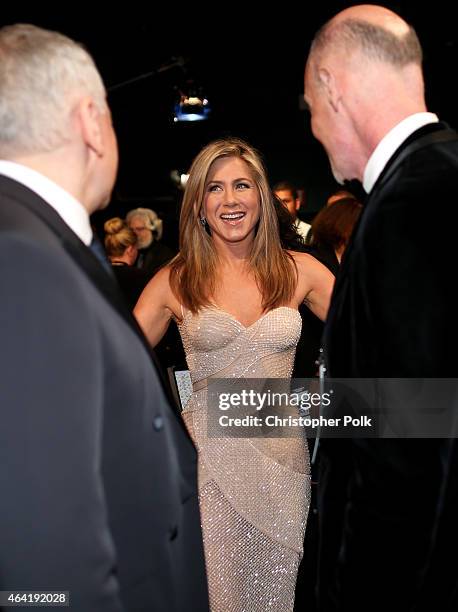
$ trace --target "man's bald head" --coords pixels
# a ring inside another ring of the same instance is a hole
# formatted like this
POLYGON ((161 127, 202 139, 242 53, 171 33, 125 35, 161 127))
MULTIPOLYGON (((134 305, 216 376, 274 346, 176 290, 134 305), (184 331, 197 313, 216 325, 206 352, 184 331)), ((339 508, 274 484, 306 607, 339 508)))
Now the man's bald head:
POLYGON ((414 29, 400 17, 384 7, 373 5, 358 5, 341 11, 320 29, 313 40, 305 71, 304 96, 311 113, 311 126, 313 134, 323 145, 328 155, 336 180, 361 178, 367 161, 380 140, 396 125, 409 116, 426 110, 422 69, 422 54, 421 47, 414 29))
POLYGON ((400 17, 384 7, 373 5, 358 5, 341 11, 320 29, 313 40, 309 57, 312 61, 334 52, 341 58, 343 53, 348 56, 358 51, 369 60, 384 62, 398 68, 413 64, 422 65, 422 50, 417 36, 413 28, 400 17))

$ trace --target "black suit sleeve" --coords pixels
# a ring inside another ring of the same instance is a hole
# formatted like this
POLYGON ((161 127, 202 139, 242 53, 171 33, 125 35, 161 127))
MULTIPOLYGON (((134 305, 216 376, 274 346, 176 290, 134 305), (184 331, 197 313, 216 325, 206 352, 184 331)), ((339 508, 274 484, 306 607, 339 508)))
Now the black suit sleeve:
POLYGON ((88 612, 122 611, 115 572, 115 551, 110 533, 101 475, 102 399, 103 366, 95 317, 80 285, 81 279, 75 267, 63 252, 48 250, 22 240, 2 239, 0 246, 0 276, 4 288, 1 307, 0 332, 2 338, 0 403, 2 418, 0 433, 0 568, 1 589, 69 590, 72 609, 88 612), (13 262, 11 253, 17 254, 13 262))

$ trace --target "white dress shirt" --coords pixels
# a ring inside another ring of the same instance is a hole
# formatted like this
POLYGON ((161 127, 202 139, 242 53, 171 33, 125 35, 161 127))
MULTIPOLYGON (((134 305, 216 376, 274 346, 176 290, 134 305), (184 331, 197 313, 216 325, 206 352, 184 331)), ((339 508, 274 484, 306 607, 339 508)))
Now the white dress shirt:
POLYGON ((435 114, 427 112, 420 112, 410 116, 400 122, 385 135, 374 150, 367 163, 364 171, 363 180, 363 186, 366 193, 370 192, 387 163, 394 153, 409 136, 418 129, 428 124, 440 121, 435 114))
POLYGON ((303 221, 298 218, 297 217, 294 224, 295 226, 297 231, 301 237, 305 240, 311 227, 311 225, 303 221))
POLYGON ((0 160, 0 175, 6 176, 18 182, 27 187, 46 201, 59 215, 62 219, 70 228, 82 241, 86 246, 90 245, 93 236, 88 213, 84 206, 68 192, 48 178, 38 172, 18 163, 4 160, 0 160))

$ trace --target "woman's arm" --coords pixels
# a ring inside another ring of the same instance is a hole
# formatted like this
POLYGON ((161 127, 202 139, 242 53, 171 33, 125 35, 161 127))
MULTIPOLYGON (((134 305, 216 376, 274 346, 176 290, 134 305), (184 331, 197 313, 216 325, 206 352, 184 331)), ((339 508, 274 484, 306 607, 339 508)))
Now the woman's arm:
POLYGON ((306 253, 299 253, 293 252, 292 254, 296 263, 298 272, 298 281, 297 294, 299 299, 299 303, 305 302, 312 312, 323 321, 325 321, 327 314, 334 283, 334 276, 329 270, 314 257, 306 253))
POLYGON ((152 347, 156 346, 162 338, 166 332, 171 319, 179 305, 171 290, 169 279, 170 270, 167 265, 159 271, 148 283, 139 298, 133 312, 152 347))

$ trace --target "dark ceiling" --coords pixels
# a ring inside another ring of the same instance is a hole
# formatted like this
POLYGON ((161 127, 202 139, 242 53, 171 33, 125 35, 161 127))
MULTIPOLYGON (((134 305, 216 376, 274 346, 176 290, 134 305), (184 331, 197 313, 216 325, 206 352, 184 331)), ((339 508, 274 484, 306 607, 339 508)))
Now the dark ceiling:
MULTIPOLYGON (((318 27, 338 10, 353 3, 345 2, 316 2, 311 9, 310 3, 279 2, 269 11, 264 8, 255 15, 230 4, 213 4, 211 10, 190 2, 184 10, 177 5, 161 8, 162 16, 150 16, 155 4, 141 10, 124 5, 122 9, 106 9, 103 17, 93 18, 76 3, 51 12, 40 4, 38 9, 1 10, 0 24, 24 21, 59 30, 84 43, 94 57, 108 87, 148 72, 153 72, 174 57, 183 57, 186 61, 186 76, 180 68, 170 69, 112 92, 109 96, 120 146, 120 170, 110 214, 114 214, 142 203, 163 211, 174 204, 177 194, 169 176, 172 169, 186 172, 193 157, 206 142, 223 134, 242 136, 259 148, 264 155, 272 182, 286 178, 305 188, 311 211, 318 209, 334 185, 324 152, 311 136, 306 112, 300 109, 299 101, 303 87, 303 67, 311 37, 318 27), (190 77, 203 87, 212 105, 212 115, 208 121, 188 124, 172 123, 172 109, 177 87, 190 77)), ((424 48, 428 106, 445 120, 457 127, 457 45, 456 22, 449 2, 434 2, 434 11, 416 2, 385 2, 385 6, 394 9, 415 26, 424 48)))

